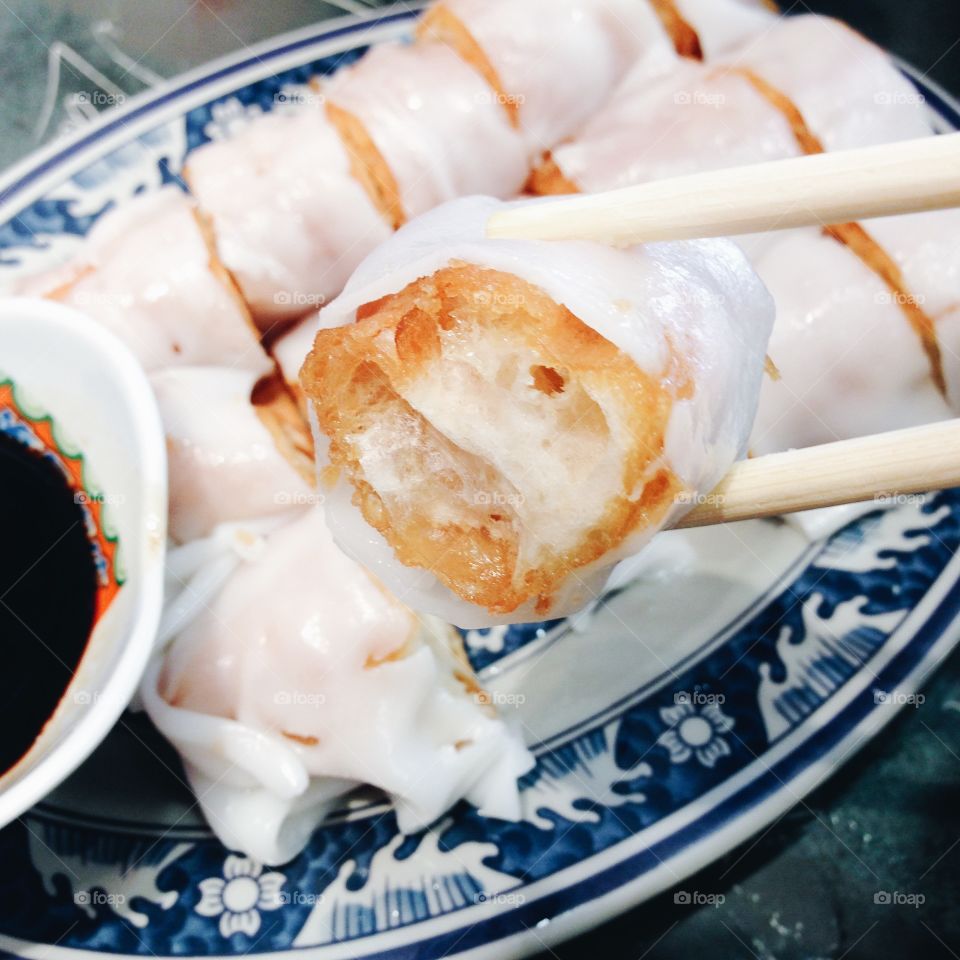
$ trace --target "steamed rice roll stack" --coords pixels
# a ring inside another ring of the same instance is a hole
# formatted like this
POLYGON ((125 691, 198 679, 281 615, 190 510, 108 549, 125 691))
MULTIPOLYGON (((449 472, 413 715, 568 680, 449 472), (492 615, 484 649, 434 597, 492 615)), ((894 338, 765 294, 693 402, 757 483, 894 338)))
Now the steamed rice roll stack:
POLYGON ((826 151, 849 149, 927 136, 933 133, 922 96, 891 60, 889 54, 842 22, 828 17, 811 14, 781 19, 755 42, 748 43, 727 60, 731 67, 747 69, 790 99, 826 151))
POLYGON ((749 40, 762 44, 764 34, 775 21, 777 14, 776 4, 765 0, 660 0, 661 5, 674 8, 678 16, 695 30, 700 54, 704 60, 709 61, 726 53, 749 40))
POLYGON ((765 380, 750 449, 757 454, 829 442, 946 419, 960 414, 960 303, 956 294, 960 277, 960 211, 941 211, 869 221, 867 230, 893 262, 900 276, 895 287, 834 239, 814 230, 793 232, 756 261, 756 268, 776 301, 777 318, 768 350, 780 373, 779 381, 765 380), (947 393, 935 383, 934 369, 939 365, 947 393), (929 321, 933 350, 923 331, 923 317, 929 321))
POLYGON ((629 0, 497 0, 444 0, 427 11, 417 32, 422 39, 446 43, 485 77, 488 85, 487 96, 498 104, 523 133, 532 156, 572 134, 605 100, 631 64, 645 54, 673 62, 673 45, 651 4, 629 0))
POLYGON ((319 428, 318 447, 329 521, 342 546, 413 606, 468 627, 570 613, 598 594, 613 564, 636 553, 662 526, 713 486, 746 448, 772 319, 772 304, 739 249, 723 240, 614 249, 599 244, 487 240, 485 220, 502 205, 486 198, 469 198, 441 207, 404 228, 360 266, 341 296, 320 313, 320 330, 301 377, 319 428))
POLYGON ((576 138, 552 151, 550 160, 536 170, 531 184, 538 193, 546 194, 601 191, 663 178, 801 155, 802 151, 788 120, 763 97, 744 75, 685 59, 668 76, 652 84, 642 69, 629 75, 608 103, 576 138))
POLYGON ((150 378, 165 430, 169 475, 169 533, 180 544, 210 534, 219 524, 275 516, 313 503, 310 459, 276 420, 274 405, 255 406, 251 398, 256 378, 245 371, 222 367, 182 367, 156 373, 150 378))
POLYGON ((396 225, 454 197, 477 193, 508 197, 520 192, 528 172, 526 149, 521 136, 489 91, 483 77, 445 45, 427 43, 418 45, 384 44, 373 47, 357 64, 341 70, 321 86, 329 114, 337 119, 349 151, 370 154, 367 165, 377 168, 372 174, 396 225))
POLYGON ((17 286, 20 294, 47 297, 75 308, 109 329, 127 345, 147 371, 183 365, 222 363, 258 376, 269 372, 273 366, 259 343, 251 318, 230 276, 218 258, 206 224, 192 201, 173 186, 133 197, 102 215, 87 234, 77 254, 68 262, 48 272, 24 280, 17 286))
POLYGON ((152 720, 183 756, 187 774, 210 824, 224 844, 268 864, 282 863, 299 853, 335 799, 359 784, 372 784, 390 793, 402 832, 420 831, 463 797, 490 816, 517 820, 520 812, 516 780, 533 762, 517 736, 499 719, 466 663, 459 638, 447 625, 417 617, 335 547, 319 509, 312 509, 268 536, 256 559, 240 566, 145 676, 142 699, 152 720))
POLYGON ((303 409, 307 410, 307 402, 300 383, 300 370, 306 357, 312 346, 316 329, 316 316, 312 315, 303 319, 283 334, 273 343, 271 351, 280 373, 289 390, 303 409))
POLYGON ((840 22, 822 16, 806 15, 775 21, 758 37, 715 64, 684 62, 653 85, 642 66, 627 76, 607 105, 569 142, 558 146, 533 174, 532 186, 538 193, 593 192, 678 175, 797 156, 804 153, 853 148, 929 135, 933 133, 920 97, 884 52, 840 22))
POLYGON ((378 243, 388 236, 392 225, 355 176, 349 154, 321 104, 309 102, 291 110, 259 115, 233 136, 201 146, 188 156, 183 176, 211 223, 220 257, 232 273, 262 331, 312 311, 338 293, 354 266, 378 243))
POLYGON ((864 225, 899 269, 903 289, 893 297, 905 312, 913 307, 921 311, 931 324, 938 351, 946 398, 953 416, 960 416, 960 209, 951 209, 872 220, 864 225))

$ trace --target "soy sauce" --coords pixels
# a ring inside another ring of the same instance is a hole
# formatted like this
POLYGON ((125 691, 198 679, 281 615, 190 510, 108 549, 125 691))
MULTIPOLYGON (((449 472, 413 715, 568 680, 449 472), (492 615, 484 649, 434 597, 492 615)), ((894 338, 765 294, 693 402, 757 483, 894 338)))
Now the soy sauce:
POLYGON ((57 465, 6 434, 0 432, 0 659, 0 773, 8 771, 27 753, 60 702, 84 652, 93 626, 97 585, 93 553, 86 531, 84 514, 72 488, 57 465))

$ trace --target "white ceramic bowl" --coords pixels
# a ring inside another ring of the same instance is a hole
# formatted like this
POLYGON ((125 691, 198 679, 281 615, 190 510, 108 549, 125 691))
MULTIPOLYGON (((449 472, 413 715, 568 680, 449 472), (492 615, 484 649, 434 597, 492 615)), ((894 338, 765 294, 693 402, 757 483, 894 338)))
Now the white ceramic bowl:
MULTIPOLYGON (((62 450, 82 453, 85 485, 102 495, 105 524, 118 538, 123 584, 94 628, 76 672, 59 705, 28 753, 0 778, 0 827, 20 815, 69 775, 105 737, 131 699, 152 648, 161 609, 166 528, 167 488, 165 445, 158 411, 148 382, 136 359, 114 336, 78 312, 48 301, 22 298, 0 298, 0 382, 11 380, 17 405, 33 419, 50 416, 57 446, 62 450)), ((16 684, 21 678, 5 676, 4 682, 16 684)))

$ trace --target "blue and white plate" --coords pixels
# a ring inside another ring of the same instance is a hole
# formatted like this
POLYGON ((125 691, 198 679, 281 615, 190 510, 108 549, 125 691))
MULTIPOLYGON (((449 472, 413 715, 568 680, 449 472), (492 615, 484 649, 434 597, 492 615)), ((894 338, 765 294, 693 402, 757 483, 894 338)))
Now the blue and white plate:
MULTIPOLYGON (((823 542, 810 543, 789 525, 761 521, 663 538, 649 574, 582 620, 468 634, 469 653, 504 712, 522 725, 539 761, 522 783, 525 818, 518 824, 485 819, 463 804, 422 835, 398 836, 393 812, 376 795, 354 800, 315 835, 304 854, 273 870, 226 850, 210 835, 186 786, 176 756, 141 715, 127 714, 101 749, 63 787, 0 834, 0 953, 63 960, 92 956, 216 956, 294 951, 313 960, 362 957, 519 956, 573 935, 676 883, 766 825, 825 778, 886 723, 960 638, 960 492, 950 491, 882 506, 823 542)), ((406 7, 367 23, 350 17, 292 34, 217 63, 136 100, 18 167, 0 187, 0 281, 64 258, 105 210, 139 191, 177 180, 188 151, 296 93, 312 74, 327 72, 370 44, 406 34, 415 12, 406 7)), ((960 126, 960 113, 941 94, 916 81, 943 129, 960 126)))

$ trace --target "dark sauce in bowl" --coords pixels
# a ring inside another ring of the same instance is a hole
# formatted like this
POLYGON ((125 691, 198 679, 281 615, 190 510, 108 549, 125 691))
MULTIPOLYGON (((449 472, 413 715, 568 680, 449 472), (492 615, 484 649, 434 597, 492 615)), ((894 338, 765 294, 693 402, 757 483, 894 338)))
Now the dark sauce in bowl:
POLYGON ((97 576, 91 544, 86 531, 84 511, 67 477, 54 461, 0 431, 0 654, 4 666, 0 675, 0 774, 9 770, 27 753, 60 702, 85 650, 93 626, 97 591, 97 576))

